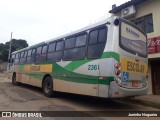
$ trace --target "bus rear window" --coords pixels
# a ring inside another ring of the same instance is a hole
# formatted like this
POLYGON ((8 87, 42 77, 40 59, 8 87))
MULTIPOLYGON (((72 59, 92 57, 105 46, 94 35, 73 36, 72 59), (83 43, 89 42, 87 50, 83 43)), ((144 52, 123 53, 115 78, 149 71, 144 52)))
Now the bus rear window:
POLYGON ((133 25, 128 23, 129 22, 124 21, 124 23, 122 19, 120 30, 120 47, 124 50, 133 54, 137 54, 142 57, 146 57, 147 55, 147 50, 146 35, 140 30, 133 25))

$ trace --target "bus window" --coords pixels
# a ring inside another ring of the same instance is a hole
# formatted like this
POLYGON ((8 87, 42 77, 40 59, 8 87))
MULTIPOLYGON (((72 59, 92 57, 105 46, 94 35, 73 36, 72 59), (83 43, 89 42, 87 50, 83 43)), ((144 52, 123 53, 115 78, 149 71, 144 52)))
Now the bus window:
POLYGON ((24 56, 25 52, 21 52, 20 60, 20 64, 24 63, 24 56))
POLYGON ((31 57, 32 49, 28 50, 28 51, 26 63, 31 63, 31 57))
POLYGON ((31 62, 32 63, 35 61, 36 49, 32 49, 31 62))
MULTIPOLYGON (((63 58, 63 60, 74 60, 83 59, 85 56, 86 40, 86 34, 77 36, 76 37, 76 39, 74 39, 74 42, 73 39, 66 39, 65 43, 65 48, 63 58), (67 46, 66 47, 66 44, 69 45, 67 46), (68 47, 69 46, 70 44, 70 47, 68 47)), ((75 37, 72 37, 74 38, 75 38, 75 37)))
POLYGON ((70 37, 72 38, 69 38, 65 40, 65 49, 73 48, 75 45, 75 37, 70 37))
POLYGON ((95 31, 91 31, 89 35, 89 44, 93 44, 97 43, 98 34, 98 30, 93 30, 95 31))
POLYGON ((86 34, 78 36, 76 38, 76 45, 74 46, 78 47, 86 45, 86 34))
POLYGON ((52 43, 50 44, 49 45, 48 52, 52 52, 56 50, 55 49, 56 43, 52 43))
POLYGON ((20 56, 18 52, 16 55, 15 62, 15 64, 18 64, 19 62, 19 58, 20 56))
POLYGON ((54 42, 53 44, 52 42, 52 46, 50 43, 47 57, 47 61, 60 61, 62 57, 63 53, 64 42, 63 41, 59 41, 56 43, 56 47, 54 42), (54 46, 57 48, 53 49, 55 48, 51 49, 51 46, 55 47, 54 46), (52 52, 51 53, 51 51, 52 51, 52 52))
POLYGON ((19 53, 17 53, 16 56, 16 58, 19 58, 19 53))
POLYGON ((42 50, 42 54, 46 53, 47 51, 47 45, 46 45, 44 46, 43 46, 42 50))
POLYGON ((37 53, 35 54, 41 54, 42 48, 43 47, 38 47, 37 49, 37 53))
POLYGON ((21 52, 21 58, 25 57, 24 56, 24 52, 21 52))
POLYGON ((64 42, 62 41, 58 42, 57 41, 56 47, 56 51, 58 51, 63 50, 64 44, 64 42))
POLYGON ((100 29, 99 32, 98 38, 98 42, 105 42, 106 40, 106 29, 104 28, 102 29, 100 29))
POLYGON ((35 49, 32 49, 32 56, 35 56, 35 49))
POLYGON ((24 56, 22 62, 24 64, 26 62, 27 52, 26 50, 24 53, 24 56))
POLYGON ((37 62, 41 61, 40 57, 42 50, 42 46, 41 46, 37 48, 36 55, 36 62, 37 62))
POLYGON ((105 46, 107 35, 107 29, 106 27, 103 27, 99 28, 95 30, 90 31, 89 36, 89 43, 87 53, 87 58, 99 58, 102 54, 105 46))
POLYGON ((36 56, 36 62, 42 62, 46 60, 46 55, 47 49, 47 45, 44 46, 39 48, 41 48, 41 50, 38 50, 38 47, 37 50, 38 51, 39 51, 36 56))
POLYGON ((27 57, 27 51, 25 51, 24 57, 27 57))
POLYGON ((32 52, 31 48, 29 51, 28 49, 28 53, 27 56, 31 56, 31 50, 32 52))

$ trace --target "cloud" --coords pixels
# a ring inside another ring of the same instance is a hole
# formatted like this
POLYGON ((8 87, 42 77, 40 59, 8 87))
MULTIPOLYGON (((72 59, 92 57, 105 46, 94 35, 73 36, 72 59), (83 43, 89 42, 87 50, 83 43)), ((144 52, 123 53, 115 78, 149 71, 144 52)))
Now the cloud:
POLYGON ((112 4, 116 3, 118 4, 122 3, 127 0, 114 0, 59 0, 0 0, 0 14, 1 18, 0 27, 0 42, 4 42, 9 41, 10 37, 10 33, 13 32, 13 38, 20 39, 26 39, 29 44, 30 45, 56 37, 64 33, 69 32, 82 27, 88 25, 93 22, 102 17, 109 15, 108 12, 111 8, 112 4))

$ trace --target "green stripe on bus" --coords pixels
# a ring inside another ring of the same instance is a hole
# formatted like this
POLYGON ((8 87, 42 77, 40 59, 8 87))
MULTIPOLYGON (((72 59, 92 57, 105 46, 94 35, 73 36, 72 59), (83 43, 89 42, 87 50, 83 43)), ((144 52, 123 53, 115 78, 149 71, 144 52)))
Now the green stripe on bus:
MULTIPOLYGON (((98 59, 93 59, 87 60, 89 59, 86 59, 82 60, 74 61, 65 66, 64 68, 68 70, 73 71, 84 64, 89 62, 92 61, 96 60, 98 59)), ((107 52, 103 53, 103 54, 100 59, 109 58, 113 58, 118 61, 120 60, 119 54, 118 54, 114 52, 107 52)))
MULTIPOLYGON (((78 83, 91 84, 98 84, 109 85, 111 81, 115 80, 114 79, 113 77, 107 77, 107 79, 99 79, 99 76, 95 76, 82 74, 77 73, 70 71, 69 71, 65 69, 59 65, 55 63, 53 63, 53 67, 55 68, 51 74, 51 75, 53 79, 57 79, 66 81, 78 83)), ((48 74, 46 73, 41 73, 31 72, 27 72, 23 74, 29 75, 33 78, 35 78, 41 80, 42 80, 45 74, 48 74)), ((19 67, 22 68, 22 67, 23 66, 19 67)))

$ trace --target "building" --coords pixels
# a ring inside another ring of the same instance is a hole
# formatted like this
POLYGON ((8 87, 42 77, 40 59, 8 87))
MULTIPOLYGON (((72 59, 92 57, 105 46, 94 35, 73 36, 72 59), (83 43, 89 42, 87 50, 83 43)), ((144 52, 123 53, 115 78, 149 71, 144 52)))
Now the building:
POLYGON ((160 95, 160 0, 131 0, 119 6, 113 5, 111 10, 108 12, 111 13, 113 17, 114 15, 123 17, 133 22, 134 23, 146 33, 148 38, 148 52, 149 70, 149 74, 148 78, 149 88, 148 94, 155 94, 160 95))

